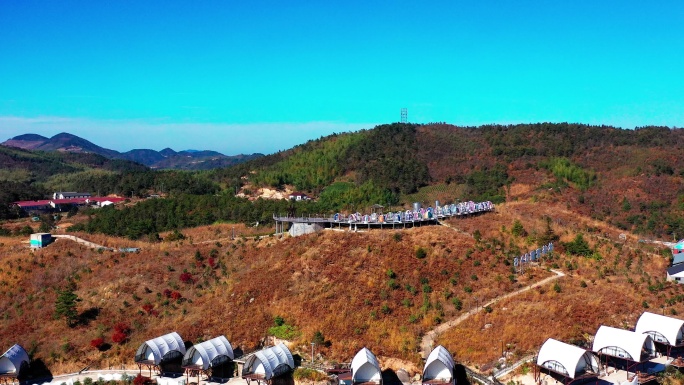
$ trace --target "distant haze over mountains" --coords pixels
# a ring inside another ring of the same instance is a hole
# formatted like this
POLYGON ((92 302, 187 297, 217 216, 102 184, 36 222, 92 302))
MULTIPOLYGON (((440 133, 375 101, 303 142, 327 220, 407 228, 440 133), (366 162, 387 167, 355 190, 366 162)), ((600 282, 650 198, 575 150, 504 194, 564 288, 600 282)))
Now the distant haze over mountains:
POLYGON ((109 158, 131 160, 145 165, 152 168, 165 169, 178 169, 197 170, 227 167, 263 156, 263 154, 243 154, 228 156, 215 151, 201 150, 193 150, 175 151, 169 148, 158 151, 147 149, 136 149, 125 152, 120 152, 102 147, 80 137, 67 133, 61 133, 49 138, 36 134, 25 134, 14 137, 0 144, 4 146, 16 147, 29 150, 50 151, 60 151, 80 153, 95 153, 109 158))

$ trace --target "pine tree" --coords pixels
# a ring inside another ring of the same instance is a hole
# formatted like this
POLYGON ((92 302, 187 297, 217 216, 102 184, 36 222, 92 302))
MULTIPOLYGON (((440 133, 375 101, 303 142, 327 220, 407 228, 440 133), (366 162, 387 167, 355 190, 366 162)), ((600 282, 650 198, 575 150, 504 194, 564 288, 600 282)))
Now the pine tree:
POLYGON ((74 327, 78 318, 78 312, 76 308, 77 303, 81 301, 81 300, 75 293, 76 286, 74 282, 70 280, 64 289, 56 291, 58 295, 55 304, 55 318, 64 317, 68 327, 74 327))

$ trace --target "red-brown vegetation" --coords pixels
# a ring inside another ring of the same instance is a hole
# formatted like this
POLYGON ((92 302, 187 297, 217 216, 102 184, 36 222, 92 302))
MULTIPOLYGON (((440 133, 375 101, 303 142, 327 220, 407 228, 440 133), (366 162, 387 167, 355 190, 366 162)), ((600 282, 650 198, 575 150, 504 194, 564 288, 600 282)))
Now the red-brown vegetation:
MULTIPOLYGON (((402 230, 372 231, 368 233, 327 232, 295 238, 225 239, 212 226, 184 231, 189 237, 207 242, 135 243, 143 250, 130 254, 93 251, 72 242, 61 241, 31 253, 15 238, 1 238, 0 305, 7 317, 0 328, 0 339, 30 346, 36 341, 36 356, 65 371, 81 368, 86 363, 131 363, 137 346, 145 340, 176 330, 188 342, 225 334, 234 346, 249 351, 257 346, 278 314, 301 333, 295 344, 308 353, 314 332, 320 331, 332 345, 315 348, 329 358, 346 362, 362 345, 370 348, 378 355, 418 361, 418 342, 421 335, 439 323, 457 316, 477 304, 551 275, 543 267, 511 280, 510 254, 515 248, 524 250, 535 246, 534 237, 545 231, 549 216, 553 230, 567 243, 579 232, 601 251, 602 260, 564 257, 548 262, 574 274, 560 281, 560 294, 549 287, 524 295, 526 307, 511 299, 509 304, 494 304, 486 322, 494 325, 484 333, 479 333, 484 323, 484 313, 459 327, 458 342, 447 334, 439 338, 462 360, 485 364, 497 356, 490 335, 500 334, 522 352, 535 348, 544 334, 580 326, 579 332, 556 334, 556 338, 573 338, 591 330, 604 317, 611 321, 626 319, 645 301, 658 310, 679 289, 666 286, 665 291, 651 292, 649 288, 662 280, 666 259, 626 247, 643 247, 629 238, 621 253, 615 242, 620 230, 550 202, 543 205, 521 200, 498 208, 496 213, 447 221, 453 228, 434 226, 402 230), (59 287, 68 277, 76 281, 80 312, 97 306, 99 314, 95 320, 72 329, 52 317, 55 294, 50 288, 59 287), (114 347, 105 355, 89 347, 93 333, 110 333, 114 347), (195 267, 195 251, 208 256, 215 248, 216 269, 195 267), (521 221, 529 237, 515 238, 509 230, 516 219, 521 221), (598 293, 588 307, 580 307, 581 295, 588 290, 598 293), (79 354, 63 354, 60 345, 67 338, 79 354), (147 303, 159 316, 151 317, 140 309, 147 303), (639 273, 624 273, 630 255, 632 270, 641 269, 639 273), (179 272, 188 273, 195 281, 183 283, 179 272), (416 247, 427 251, 424 259, 415 258, 416 247), (623 290, 632 305, 616 298, 623 290), (479 231, 483 239, 477 243, 470 234, 479 231), (580 292, 579 281, 584 280, 589 287, 580 292), (616 268, 613 261, 618 253, 621 258, 616 268), (577 317, 565 316, 568 307, 577 317), (477 339, 489 332, 490 340, 477 339), (213 239, 222 238, 219 247, 213 239)), ((127 244, 126 240, 99 236, 98 242, 113 245, 127 244)), ((665 308, 684 311, 679 302, 665 308)))

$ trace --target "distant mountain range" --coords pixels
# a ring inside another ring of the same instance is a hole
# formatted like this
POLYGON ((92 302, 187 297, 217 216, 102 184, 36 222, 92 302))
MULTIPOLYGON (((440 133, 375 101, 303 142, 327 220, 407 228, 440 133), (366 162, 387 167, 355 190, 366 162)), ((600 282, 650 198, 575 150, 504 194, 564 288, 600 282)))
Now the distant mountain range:
POLYGON ((193 150, 175 151, 169 148, 158 151, 147 149, 136 149, 121 153, 117 151, 101 147, 87 140, 68 133, 61 133, 49 138, 35 134, 25 134, 14 137, 0 144, 4 146, 15 147, 29 150, 70 152, 77 153, 93 153, 114 159, 124 159, 140 163, 151 168, 162 169, 174 169, 197 170, 227 167, 261 157, 261 153, 228 156, 215 151, 203 151, 193 150))

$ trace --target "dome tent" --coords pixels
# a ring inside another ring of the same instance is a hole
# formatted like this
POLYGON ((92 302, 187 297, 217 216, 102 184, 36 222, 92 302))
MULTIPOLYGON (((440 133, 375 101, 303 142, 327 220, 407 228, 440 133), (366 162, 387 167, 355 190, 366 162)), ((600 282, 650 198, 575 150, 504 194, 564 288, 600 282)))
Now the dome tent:
POLYGON ((135 361, 140 369, 144 364, 151 372, 152 368, 158 369, 161 373, 168 372, 175 372, 182 373, 182 369, 180 365, 183 357, 186 352, 185 345, 182 339, 178 333, 173 332, 168 334, 149 340, 140 345, 135 356, 135 361))
POLYGON ((352 381, 353 384, 368 383, 373 383, 382 384, 382 377, 380 367, 377 359, 373 353, 368 349, 364 347, 355 355, 351 363, 352 381))
POLYGON ((439 345, 430 353, 426 361, 423 372, 423 383, 430 383, 455 384, 454 372, 455 363, 451 355, 447 349, 440 345, 439 345))
POLYGON ((223 335, 204 342, 195 345, 188 349, 184 356, 182 365, 185 367, 191 367, 203 370, 208 370, 213 366, 218 365, 226 361, 235 359, 232 347, 230 343, 223 335))
POLYGON ((684 320, 648 312, 644 312, 637 322, 635 330, 636 333, 647 334, 656 342, 672 346, 680 346, 684 341, 684 320))
POLYGON ((598 373, 599 368, 598 361, 595 355, 588 351, 573 345, 567 344, 549 337, 542 346, 537 356, 537 365, 543 368, 572 379, 579 377, 586 373, 598 373))
POLYGON ((645 361, 655 353, 655 346, 652 339, 648 335, 601 325, 594 338, 593 346, 592 350, 597 353, 608 356, 624 359, 635 362, 645 361))
POLYGON ((253 353, 246 358, 242 373, 242 377, 246 379, 254 379, 258 380, 263 379, 269 381, 273 378, 280 376, 294 370, 294 359, 290 351, 282 342, 281 344, 253 353))
POLYGON ((11 377, 15 378, 20 376, 23 371, 26 370, 30 362, 28 354, 22 346, 18 344, 15 344, 6 351, 0 358, 0 377, 11 377))

